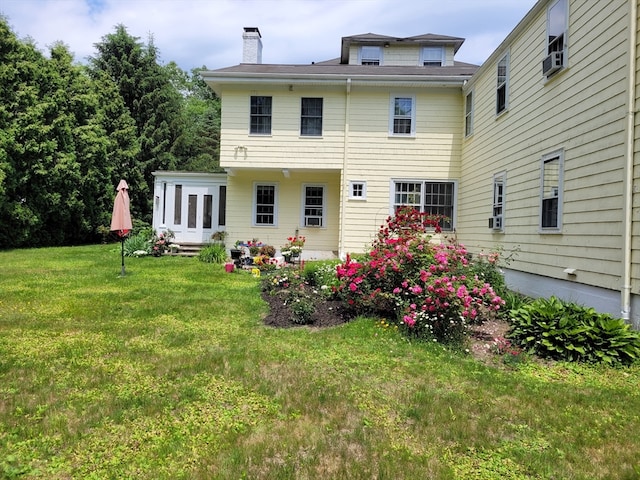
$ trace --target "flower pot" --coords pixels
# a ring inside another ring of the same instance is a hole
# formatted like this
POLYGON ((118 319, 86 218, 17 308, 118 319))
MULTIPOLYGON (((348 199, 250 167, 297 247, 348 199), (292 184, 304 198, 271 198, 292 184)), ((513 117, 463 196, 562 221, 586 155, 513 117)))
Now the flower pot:
POLYGON ((227 273, 231 273, 234 271, 235 265, 232 263, 229 263, 225 264, 225 270, 227 273))

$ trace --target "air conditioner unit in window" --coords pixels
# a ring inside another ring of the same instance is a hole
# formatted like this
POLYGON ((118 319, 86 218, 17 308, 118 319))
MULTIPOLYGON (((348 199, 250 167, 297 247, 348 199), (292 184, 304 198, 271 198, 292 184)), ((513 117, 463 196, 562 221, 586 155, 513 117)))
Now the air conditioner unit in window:
POLYGON ((498 216, 489 217, 488 222, 488 226, 490 229, 497 230, 502 230, 502 215, 496 215, 498 216))
POLYGON ((556 51, 553 52, 543 60, 542 67, 543 65, 543 74, 548 76, 555 72, 563 67, 563 51, 556 51))

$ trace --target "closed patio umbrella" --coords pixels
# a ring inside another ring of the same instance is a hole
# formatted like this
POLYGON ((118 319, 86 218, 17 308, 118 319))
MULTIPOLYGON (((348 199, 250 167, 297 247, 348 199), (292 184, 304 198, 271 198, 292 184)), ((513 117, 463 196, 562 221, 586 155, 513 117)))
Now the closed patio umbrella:
POLYGON ((132 230, 132 223, 130 213, 130 202, 128 192, 128 186, 125 180, 122 178, 117 187, 117 194, 115 198, 110 231, 114 231, 120 236, 121 242, 121 255, 122 261, 121 272, 121 276, 125 276, 124 251, 124 238, 128 232, 132 230))

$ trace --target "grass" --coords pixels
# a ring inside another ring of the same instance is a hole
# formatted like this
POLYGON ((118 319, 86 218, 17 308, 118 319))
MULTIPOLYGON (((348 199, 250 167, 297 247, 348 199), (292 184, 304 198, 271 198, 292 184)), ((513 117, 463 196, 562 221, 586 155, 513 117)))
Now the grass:
POLYGON ((0 478, 273 479, 640 479, 640 366, 618 369, 559 363, 544 365, 528 362, 515 369, 488 366, 434 344, 410 343, 379 321, 363 318, 333 329, 269 329, 260 324, 267 307, 260 298, 258 281, 250 275, 224 273, 224 267, 178 256, 126 258, 126 277, 120 277, 119 245, 0 251, 0 478))

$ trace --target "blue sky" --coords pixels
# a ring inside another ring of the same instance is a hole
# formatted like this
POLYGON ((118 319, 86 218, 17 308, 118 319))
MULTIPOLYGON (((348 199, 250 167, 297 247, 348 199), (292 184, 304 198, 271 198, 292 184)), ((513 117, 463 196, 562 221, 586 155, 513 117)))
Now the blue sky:
POLYGON ((258 27, 262 35, 264 63, 306 64, 339 57, 341 37, 364 33, 405 37, 431 33, 462 37, 466 39, 456 58, 461 61, 481 64, 534 5, 536 0, 373 0, 1 0, 0 14, 8 18, 9 24, 19 38, 31 37, 43 52, 54 42, 61 41, 67 45, 80 63, 95 53, 94 44, 113 31, 116 24, 125 24, 129 33, 146 42, 151 34, 164 62, 174 61, 184 70, 205 66, 212 69, 235 65, 242 61, 242 31, 245 26, 258 27))

